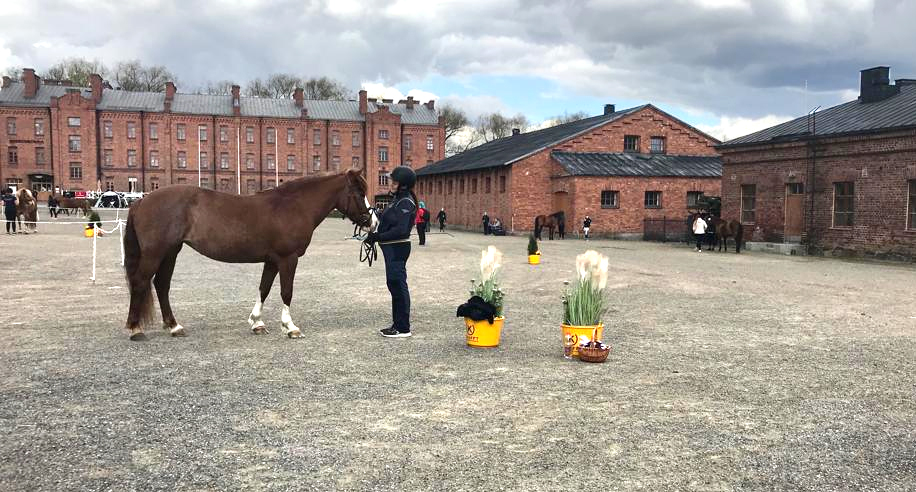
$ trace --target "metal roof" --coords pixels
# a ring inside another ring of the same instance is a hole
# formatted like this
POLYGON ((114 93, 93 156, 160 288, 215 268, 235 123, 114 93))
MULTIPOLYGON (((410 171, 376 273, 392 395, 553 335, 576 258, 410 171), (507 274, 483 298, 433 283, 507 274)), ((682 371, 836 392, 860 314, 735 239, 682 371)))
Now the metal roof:
MULTIPOLYGON (((97 106, 99 110, 162 112, 164 109, 164 94, 152 92, 135 92, 106 89, 102 94, 102 100, 97 106)), ((85 97, 91 97, 91 92, 86 90, 85 97)))
MULTIPOLYGON (((863 103, 858 100, 848 102, 819 111, 814 116, 816 136, 838 135, 916 126, 916 83, 905 81, 898 81, 899 93, 878 102, 863 103)), ((727 148, 735 146, 764 143, 773 143, 811 137, 809 116, 804 116, 745 136, 730 140, 722 144, 717 148, 727 148)))
MULTIPOLYGON (((59 97, 65 95, 68 89, 74 89, 74 87, 51 85, 44 85, 40 84, 36 96, 32 98, 24 98, 24 92, 25 88, 24 84, 14 82, 7 87, 0 90, 0 105, 17 106, 42 107, 50 107, 50 101, 52 97, 59 97)), ((82 95, 86 97, 90 94, 90 90, 78 88, 82 91, 82 95)))
POLYGON ((630 176, 653 177, 690 177, 719 178, 722 174, 722 159, 718 156, 688 156, 657 154, 619 153, 582 153, 555 151, 550 156, 572 176, 630 176))
POLYGON ((520 159, 606 124, 621 117, 638 111, 650 105, 644 105, 605 115, 601 115, 531 132, 522 133, 491 141, 417 170, 418 175, 430 175, 483 169, 508 165, 520 159))

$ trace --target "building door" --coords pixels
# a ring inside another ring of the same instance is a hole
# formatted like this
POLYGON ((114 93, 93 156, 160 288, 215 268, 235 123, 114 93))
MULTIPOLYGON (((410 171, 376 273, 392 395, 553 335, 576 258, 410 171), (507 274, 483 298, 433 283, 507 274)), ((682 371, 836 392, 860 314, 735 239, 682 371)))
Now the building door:
POLYGON ((785 242, 800 242, 804 226, 804 183, 788 183, 786 186, 784 234, 785 242))
POLYGON ((553 213, 562 211, 566 214, 567 222, 571 217, 568 215, 570 214, 569 207, 569 193, 564 191, 560 191, 553 194, 552 207, 548 214, 553 214, 553 213))

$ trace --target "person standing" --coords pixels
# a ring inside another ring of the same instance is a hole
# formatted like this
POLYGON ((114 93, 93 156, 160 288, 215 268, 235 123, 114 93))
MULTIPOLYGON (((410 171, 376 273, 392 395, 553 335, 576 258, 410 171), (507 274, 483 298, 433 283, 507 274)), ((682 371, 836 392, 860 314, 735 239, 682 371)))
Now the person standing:
POLYGON ((438 213, 437 218, 439 224, 440 232, 444 232, 445 228, 445 225, 447 216, 444 208, 441 208, 440 212, 438 213))
POLYGON ((391 203, 381 216, 377 230, 369 233, 365 241, 370 244, 378 243, 381 247, 385 263, 386 281, 392 300, 392 323, 391 327, 380 330, 381 335, 388 338, 403 338, 411 336, 410 315, 410 297, 407 282, 406 264, 411 252, 410 233, 416 221, 417 200, 413 190, 416 180, 416 176, 413 170, 403 165, 394 169, 390 175, 389 191, 393 196, 391 203))
POLYGON ((708 225, 704 218, 698 213, 692 227, 693 231, 696 241, 696 248, 697 252, 702 252, 702 242, 708 226, 708 225))
POLYGON ((6 223, 6 234, 16 234, 16 227, 18 198, 13 193, 12 188, 8 187, 3 190, 3 192, 0 196, 0 200, 2 200, 6 223))
POLYGON ((490 219, 486 211, 483 212, 482 221, 484 235, 489 235, 490 229, 489 230, 490 219))
POLYGON ((585 219, 583 222, 583 229, 585 240, 589 240, 589 237, 591 225, 592 221, 591 222, 590 216, 586 215, 585 219))
POLYGON ((426 222, 428 215, 428 211, 425 207, 425 203, 422 201, 420 201, 415 220, 416 228, 418 234, 419 240, 419 245, 424 246, 426 242, 426 222))
POLYGON ((59 211, 58 213, 59 202, 55 195, 52 194, 48 200, 48 205, 50 216, 57 219, 59 211))

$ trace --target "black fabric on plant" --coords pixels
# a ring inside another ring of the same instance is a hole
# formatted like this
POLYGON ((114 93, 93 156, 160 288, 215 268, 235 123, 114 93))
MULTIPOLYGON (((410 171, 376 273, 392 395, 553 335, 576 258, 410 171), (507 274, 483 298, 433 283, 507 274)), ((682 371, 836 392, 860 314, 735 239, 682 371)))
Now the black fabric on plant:
POLYGON ((456 316, 469 318, 475 321, 487 320, 492 324, 496 315, 496 308, 491 304, 487 302, 479 296, 474 296, 469 299, 467 303, 463 304, 458 307, 456 316))

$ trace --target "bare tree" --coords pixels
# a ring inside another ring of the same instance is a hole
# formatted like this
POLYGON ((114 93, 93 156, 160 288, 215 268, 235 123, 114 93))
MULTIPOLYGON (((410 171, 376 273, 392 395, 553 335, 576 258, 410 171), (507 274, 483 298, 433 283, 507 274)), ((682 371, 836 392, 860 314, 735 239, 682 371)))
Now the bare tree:
POLYGON ((255 97, 270 97, 270 92, 268 88, 267 83, 263 80, 259 78, 255 78, 248 82, 245 87, 244 91, 246 96, 255 97))
POLYGON ((113 72, 114 81, 121 90, 132 91, 163 92, 166 86, 166 83, 170 81, 175 82, 176 78, 166 67, 159 65, 155 65, 147 67, 142 64, 138 59, 132 61, 120 62, 115 65, 113 72))
POLYGON ((450 104, 444 104, 439 110, 439 116, 443 118, 445 126, 445 134, 446 154, 451 155, 457 154, 463 152, 479 143, 479 136, 470 125, 470 121, 464 111, 450 104))
POLYGON ((312 100, 347 100, 353 92, 343 84, 333 79, 326 77, 320 77, 318 78, 311 78, 303 81, 302 86, 304 90, 304 98, 312 100))
POLYGON ((108 70, 99 60, 87 60, 83 58, 67 58, 49 67, 46 71, 42 72, 40 76, 45 79, 62 80, 70 80, 74 86, 89 87, 89 76, 94 73, 98 74, 104 77, 108 74, 108 70))
POLYGON ((588 113, 584 111, 581 111, 573 113, 568 113, 564 112, 562 115, 558 115, 548 119, 549 124, 546 126, 549 127, 569 123, 581 120, 590 117, 588 113))
POLYGON ((291 98, 296 88, 302 86, 302 79, 292 74, 280 73, 270 75, 266 82, 268 93, 268 97, 277 98, 291 98))
POLYGON ((475 132, 481 141, 488 142, 512 135, 512 130, 517 128, 523 131, 530 125, 526 117, 520 113, 512 117, 506 117, 497 112, 480 116, 476 121, 474 127, 475 132))
POLYGON ((21 74, 21 67, 15 67, 11 66, 4 69, 1 75, 8 77, 13 81, 19 81, 21 74))
POLYGON ((235 82, 228 80, 215 81, 209 81, 203 86, 197 89, 196 93, 200 94, 217 95, 230 95, 232 90, 232 86, 236 85, 235 82))

